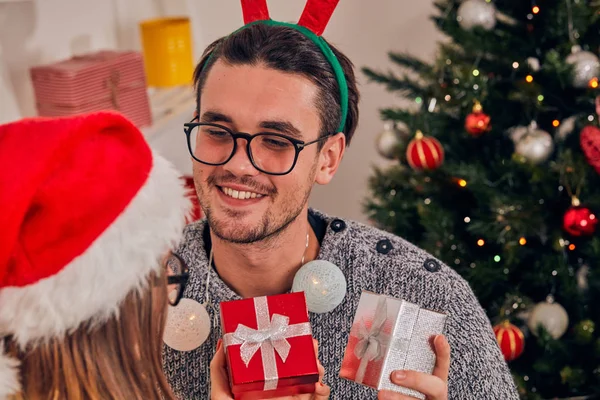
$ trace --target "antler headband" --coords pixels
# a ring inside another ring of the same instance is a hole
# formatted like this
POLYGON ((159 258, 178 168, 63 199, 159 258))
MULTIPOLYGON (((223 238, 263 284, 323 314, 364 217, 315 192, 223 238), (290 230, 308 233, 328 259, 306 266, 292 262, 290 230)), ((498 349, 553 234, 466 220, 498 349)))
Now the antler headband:
POLYGON ((344 131, 348 110, 348 87, 344 72, 339 61, 325 40, 321 36, 325 29, 339 1, 340 0, 308 0, 301 16, 297 24, 292 24, 283 22, 275 21, 270 18, 266 0, 241 0, 244 21, 245 25, 240 30, 254 24, 260 24, 289 27, 302 33, 316 45, 330 64, 334 72, 340 91, 341 113, 341 120, 337 132, 342 132, 344 131))

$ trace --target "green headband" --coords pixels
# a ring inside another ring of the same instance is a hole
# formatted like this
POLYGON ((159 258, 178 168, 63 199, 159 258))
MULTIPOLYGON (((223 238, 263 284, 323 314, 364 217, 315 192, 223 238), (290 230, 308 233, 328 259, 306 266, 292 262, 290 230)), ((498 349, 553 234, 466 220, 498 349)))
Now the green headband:
MULTIPOLYGON (((309 39, 318 47, 333 69, 340 91, 341 115, 341 120, 337 132, 344 132, 348 111, 348 87, 342 66, 328 44, 322 37, 317 35, 307 28, 294 24, 276 21, 270 19, 266 20, 259 20, 248 23, 234 32, 234 34, 252 25, 261 24, 272 26, 281 26, 294 29, 305 35, 309 39)), ((212 52, 205 64, 205 66, 208 65, 212 56, 212 52)))

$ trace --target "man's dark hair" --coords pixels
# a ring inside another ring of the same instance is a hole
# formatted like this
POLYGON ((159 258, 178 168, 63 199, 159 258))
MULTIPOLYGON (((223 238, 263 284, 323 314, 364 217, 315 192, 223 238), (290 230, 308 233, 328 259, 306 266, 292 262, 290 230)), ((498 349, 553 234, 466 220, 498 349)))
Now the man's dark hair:
MULTIPOLYGON (((211 67, 219 58, 231 65, 254 65, 263 64, 275 70, 303 75, 314 83, 319 89, 317 104, 321 121, 321 136, 337 133, 341 117, 340 92, 333 69, 318 47, 303 34, 292 28, 280 26, 269 26, 261 24, 255 24, 225 37, 218 39, 207 47, 194 73, 194 82, 197 92, 198 110, 202 90, 211 67)), ((358 118, 358 104, 359 96, 352 64, 350 60, 333 46, 329 44, 343 69, 348 85, 348 112, 344 132, 348 145, 356 129, 358 118)))

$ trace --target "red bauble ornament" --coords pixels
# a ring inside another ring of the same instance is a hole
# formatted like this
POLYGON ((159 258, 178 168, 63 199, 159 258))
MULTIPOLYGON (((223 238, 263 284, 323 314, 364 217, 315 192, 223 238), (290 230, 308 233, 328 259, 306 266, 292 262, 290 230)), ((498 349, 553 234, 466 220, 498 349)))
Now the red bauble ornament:
POLYGON ((473 112, 466 117, 465 124, 465 128, 467 132, 476 137, 490 130, 491 126, 490 122, 491 120, 490 116, 484 113, 481 104, 477 101, 475 101, 475 105, 473 107, 473 112))
POLYGON ((406 155, 407 161, 411 167, 416 170, 432 170, 436 169, 442 165, 444 160, 444 151, 442 146, 438 140, 432 137, 424 136, 421 131, 417 131, 414 139, 407 145, 406 155))
POLYGON ((598 221, 597 217, 593 214, 591 210, 585 207, 580 206, 579 200, 574 196, 572 203, 574 205, 568 209, 564 215, 563 220, 563 229, 571 235, 576 237, 583 236, 590 236, 595 232, 598 221))
POLYGON ((592 126, 585 126, 581 132, 580 137, 580 143, 582 150, 585 155, 588 162, 596 171, 596 172, 600 174, 600 129, 596 127, 592 126))
POLYGON ((516 359, 523 353, 525 341, 523 333, 519 328, 507 321, 504 321, 493 328, 497 341, 506 361, 511 361, 516 359))

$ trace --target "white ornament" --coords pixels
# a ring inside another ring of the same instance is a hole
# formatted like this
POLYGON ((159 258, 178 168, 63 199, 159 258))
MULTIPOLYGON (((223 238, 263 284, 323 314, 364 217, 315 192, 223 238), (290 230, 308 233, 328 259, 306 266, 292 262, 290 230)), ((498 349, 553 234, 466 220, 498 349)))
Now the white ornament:
POLYGON ((196 301, 188 298, 182 298, 176 307, 169 306, 165 330, 163 338, 164 343, 175 350, 180 351, 189 351, 197 348, 204 343, 210 334, 211 326, 210 317, 205 307, 196 301))
POLYGON ((400 143, 399 136, 390 123, 386 123, 384 126, 384 130, 377 136, 376 141, 376 146, 379 154, 383 157, 389 159, 394 159, 396 156, 396 152, 398 147, 400 143))
POLYGON ((590 271, 589 266, 588 266, 584 264, 578 270, 576 274, 577 285, 580 291, 583 292, 587 291, 587 290, 589 286, 588 281, 589 269, 590 271))
POLYGON ((577 120, 577 116, 572 116, 567 118, 561 122, 559 127, 557 128, 555 137, 560 140, 565 140, 568 135, 572 133, 575 129, 575 125, 577 120))
POLYGON ((572 82, 575 88, 587 88, 591 79, 599 77, 600 73, 600 61, 596 55, 588 51, 582 51, 579 46, 573 46, 572 53, 566 58, 566 62, 574 67, 572 82))
POLYGON ((462 28, 466 30, 469 30, 475 27, 480 27, 486 30, 492 30, 496 24, 496 9, 494 5, 483 0, 465 0, 459 7, 457 13, 457 20, 462 28))
POLYGON ((552 296, 549 296, 545 302, 538 303, 533 309, 527 323, 529 328, 534 335, 537 336, 538 326, 543 326, 548 333, 555 339, 559 339, 566 331, 568 326, 569 320, 566 310, 559 304, 553 301, 552 296))
POLYGON ((528 66, 532 69, 532 71, 536 72, 540 70, 540 61, 536 58, 532 57, 528 57, 530 58, 527 58, 527 62, 528 66))
POLYGON ((292 289, 293 292, 305 292, 308 310, 314 313, 326 313, 331 311, 337 307, 345 298, 347 286, 345 277, 341 270, 335 265, 330 262, 323 260, 316 260, 307 263, 300 268, 294 278, 292 289))
POLYGON ((550 156, 554 150, 554 144, 552 136, 547 132, 537 128, 537 124, 533 121, 525 131, 524 131, 518 127, 513 131, 511 137, 515 143, 515 152, 534 164, 539 164, 545 162, 550 156))

